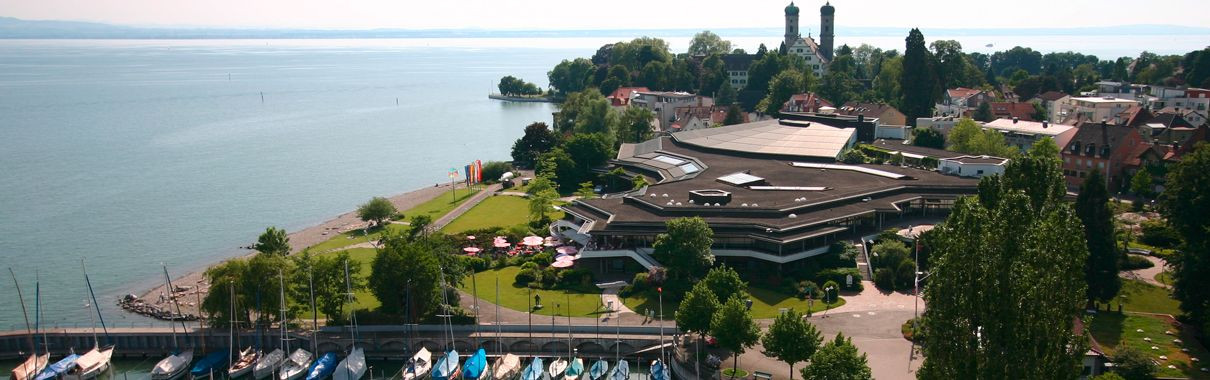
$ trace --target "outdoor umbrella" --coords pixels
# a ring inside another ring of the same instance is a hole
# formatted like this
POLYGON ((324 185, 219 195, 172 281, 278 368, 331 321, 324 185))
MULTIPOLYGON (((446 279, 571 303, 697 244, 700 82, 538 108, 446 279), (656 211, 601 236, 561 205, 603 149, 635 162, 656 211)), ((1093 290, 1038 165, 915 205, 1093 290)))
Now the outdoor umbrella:
POLYGON ((556 252, 563 254, 567 254, 570 255, 574 254, 578 252, 578 249, 573 246, 563 246, 556 248, 556 252))
POLYGON ((540 246, 544 243, 541 237, 535 236, 528 236, 523 239, 522 244, 532 247, 540 246))
POLYGON ((497 237, 494 239, 493 246, 496 248, 506 248, 510 247, 510 243, 503 237, 497 237))
POLYGON ((481 249, 476 247, 467 247, 463 249, 468 255, 475 255, 481 251, 481 249))
POLYGON ((559 268, 566 268, 570 267, 574 265, 574 262, 569 260, 557 260, 549 266, 559 268))

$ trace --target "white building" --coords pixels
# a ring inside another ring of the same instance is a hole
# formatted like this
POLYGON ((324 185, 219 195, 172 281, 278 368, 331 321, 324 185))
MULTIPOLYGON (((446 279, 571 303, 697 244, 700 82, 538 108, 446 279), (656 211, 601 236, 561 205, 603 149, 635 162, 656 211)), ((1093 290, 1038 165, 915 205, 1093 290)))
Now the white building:
POLYGON ((1075 124, 1075 121, 1089 121, 1098 122, 1104 120, 1111 120, 1120 113, 1132 106, 1141 104, 1136 100, 1108 97, 1070 97, 1056 103, 1059 109, 1058 114, 1063 124, 1075 124))
POLYGON ((821 43, 817 43, 814 39, 809 36, 805 38, 801 36, 799 28, 799 9, 793 2, 785 8, 785 39, 783 43, 787 53, 801 57, 805 60, 807 65, 817 77, 821 77, 825 73, 832 58, 833 49, 834 8, 829 3, 821 7, 821 43))
POLYGON ((631 102, 632 106, 640 106, 652 111, 655 114, 660 126, 664 126, 669 125, 676 120, 676 109, 681 107, 696 106, 709 106, 713 105, 713 99, 684 92, 646 91, 638 91, 631 102))
POLYGON ((1022 152, 1028 151, 1038 139, 1046 136, 1056 140, 1058 135, 1073 129, 1074 126, 1053 124, 1047 121, 1037 122, 1012 119, 998 119, 984 124, 983 127, 1001 132, 1005 136, 1005 141, 1008 145, 1016 147, 1022 152))
POLYGON ((1009 159, 989 156, 959 156, 957 157, 939 159, 938 169, 941 173, 950 174, 966 177, 982 177, 992 175, 1002 175, 1009 159))

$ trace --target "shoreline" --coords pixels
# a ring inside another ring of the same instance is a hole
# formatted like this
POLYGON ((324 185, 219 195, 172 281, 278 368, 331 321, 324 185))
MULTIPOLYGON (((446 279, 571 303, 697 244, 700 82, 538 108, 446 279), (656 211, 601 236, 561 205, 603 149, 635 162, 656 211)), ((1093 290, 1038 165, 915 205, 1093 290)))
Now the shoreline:
MULTIPOLYGON (((321 223, 288 233, 292 256, 306 248, 323 242, 338 234, 352 230, 363 228, 367 223, 360 220, 354 210, 339 214, 321 223)), ((205 271, 211 267, 229 260, 249 258, 257 253, 252 250, 247 250, 243 254, 214 261, 201 268, 196 268, 185 274, 172 278, 173 286, 179 288, 189 287, 188 289, 177 293, 182 314, 201 315, 197 304, 199 299, 203 299, 209 288, 203 277, 205 271)), ((398 210, 407 210, 440 196, 451 189, 467 189, 464 184, 459 183, 451 187, 450 183, 439 184, 435 186, 419 188, 387 197, 398 210)), ((165 295, 166 284, 159 284, 141 292, 133 292, 142 303, 149 306, 168 308, 172 304, 161 301, 161 295, 165 295)), ((153 319, 153 316, 122 309, 123 312, 153 319)))

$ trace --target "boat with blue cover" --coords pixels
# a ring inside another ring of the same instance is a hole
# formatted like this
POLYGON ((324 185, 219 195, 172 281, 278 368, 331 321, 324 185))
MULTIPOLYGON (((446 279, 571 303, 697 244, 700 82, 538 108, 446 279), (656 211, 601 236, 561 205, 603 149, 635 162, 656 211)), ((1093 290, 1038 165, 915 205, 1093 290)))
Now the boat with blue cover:
POLYGON ((323 380, 329 378, 336 369, 337 359, 337 355, 333 352, 327 352, 314 362, 310 368, 309 368, 306 380, 323 380))
POLYGON ((230 359, 230 352, 226 350, 220 350, 208 354, 194 364, 190 372, 191 376, 195 379, 205 379, 210 377, 214 371, 225 371, 230 359))

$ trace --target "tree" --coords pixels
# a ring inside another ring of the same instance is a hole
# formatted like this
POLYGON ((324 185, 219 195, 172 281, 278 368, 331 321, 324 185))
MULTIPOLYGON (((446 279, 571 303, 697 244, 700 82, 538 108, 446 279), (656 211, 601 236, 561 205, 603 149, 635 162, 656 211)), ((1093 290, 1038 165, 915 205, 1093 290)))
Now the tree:
POLYGON ((498 85, 498 89, 502 95, 541 95, 541 90, 536 85, 512 76, 505 76, 500 81, 498 85))
POLYGON ((992 122, 995 118, 990 109, 990 102, 983 102, 979 104, 979 105, 973 115, 974 120, 982 122, 992 122))
POLYGON ((201 305, 201 309, 209 316, 210 325, 219 326, 227 326, 233 318, 231 311, 232 303, 239 305, 247 305, 242 291, 248 265, 246 259, 235 258, 211 267, 206 270, 204 275, 212 290, 207 293, 201 305), (232 299, 232 288, 239 290, 232 299))
POLYGON ((552 181, 560 192, 572 192, 577 188, 578 184, 582 182, 589 173, 580 172, 577 163, 571 157, 565 149, 561 147, 557 147, 540 156, 536 170, 537 176, 543 176, 552 181))
MULTIPOLYGON (((829 69, 822 79, 819 86, 819 95, 834 102, 838 105, 844 104, 850 100, 856 98, 857 94, 855 91, 861 89, 862 85, 848 73, 842 71, 829 69)), ((810 87, 805 85, 802 87, 810 87)))
MULTIPOLYGON (((609 102, 597 89, 593 88, 581 92, 571 93, 561 106, 559 111, 555 113, 554 118, 558 131, 564 133, 605 133, 612 139, 620 122, 617 112, 613 111, 609 102)), ((611 146, 613 141, 609 141, 611 146)))
POLYGON ((913 28, 906 39, 906 48, 902 68, 902 74, 900 84, 902 91, 902 110, 909 124, 914 125, 917 118, 931 116, 935 99, 937 95, 937 86, 933 69, 930 64, 929 52, 925 46, 924 38, 920 30, 913 28))
POLYGON ((723 300, 738 296, 742 298, 746 298, 747 283, 743 281, 735 270, 725 265, 712 268, 700 282, 703 284, 715 295, 716 299, 723 300))
POLYGON ((1205 190, 1210 187, 1210 145, 1200 141, 1193 151, 1184 155, 1181 161, 1167 173, 1166 188, 1161 199, 1161 210, 1168 222, 1183 239, 1183 246, 1169 263, 1173 266, 1174 296, 1180 303, 1181 310, 1201 327, 1205 327, 1210 318, 1210 266, 1210 241, 1206 233, 1210 228, 1210 200, 1205 190))
POLYGON ((767 331, 760 339, 766 356, 772 356, 790 365, 790 379, 793 379, 794 364, 810 359, 819 347, 822 340, 820 333, 816 330, 815 326, 805 320, 803 314, 792 308, 778 315, 767 331))
POLYGON ((290 251, 289 239, 285 230, 270 226, 266 228, 265 232, 260 235, 257 242, 253 247, 256 251, 267 254, 288 255, 290 251))
POLYGON ((531 222, 538 224, 545 224, 549 222, 549 213, 553 205, 554 199, 558 198, 558 194, 552 189, 542 191, 532 194, 529 198, 529 213, 531 222))
POLYGON ((756 107, 762 112, 766 114, 775 116, 780 115, 780 111, 785 103, 795 94, 800 92, 803 86, 802 74, 794 70, 787 70, 778 74, 769 82, 767 94, 756 107))
POLYGON ((1052 138, 1048 137, 1042 137, 1034 142, 1028 153, 1032 157, 1039 159, 1047 159, 1058 160, 1060 157, 1060 149, 1052 138))
POLYGON ((1076 378, 1079 374, 1087 340, 1074 332, 1074 319, 1082 313, 1086 287, 1083 270, 1088 256, 1080 221, 1071 206, 1063 200, 1066 189, 1057 159, 1038 159, 1027 155, 1010 161, 1003 175, 982 178, 977 196, 960 198, 945 221, 932 231, 930 260, 931 274, 922 296, 930 307, 922 326, 927 333, 923 347, 925 361, 917 374, 920 379, 991 378, 1076 378))
POLYGON ((527 169, 531 169, 535 167, 538 155, 551 149, 558 144, 558 138, 545 123, 539 122, 535 122, 525 127, 524 135, 515 142, 512 148, 511 155, 513 160, 513 164, 520 168, 527 169))
POLYGON ((1155 378, 1156 366, 1151 357, 1140 350, 1129 345, 1122 345, 1112 357, 1114 364, 1114 372, 1127 380, 1149 380, 1155 378))
POLYGON ((756 344, 760 338, 761 333, 759 327, 752 318, 748 311, 744 302, 738 297, 732 297, 717 310, 711 321, 711 335, 715 337, 719 346, 732 352, 734 360, 733 368, 738 369, 738 358, 746 349, 756 344))
POLYGON ((409 223, 408 236, 410 240, 414 241, 428 236, 430 228, 432 224, 432 216, 425 214, 420 214, 412 217, 409 223))
POLYGON ((730 125, 739 124, 744 122, 744 116, 742 111, 738 105, 733 104, 729 106, 722 125, 730 125))
POLYGON ((732 106, 736 101, 737 93, 734 87, 733 88, 729 82, 724 82, 719 88, 715 101, 716 104, 720 106, 732 106))
POLYGON ((866 354, 860 353, 852 343, 850 338, 843 337, 843 333, 837 333, 835 338, 818 349, 811 357, 810 364, 803 368, 801 372, 804 380, 865 380, 872 379, 871 371, 868 365, 866 354))
POLYGON ((897 56, 892 58, 886 59, 882 62, 878 73, 874 78, 872 86, 876 99, 892 105, 898 108, 902 108, 902 102, 903 98, 901 84, 901 79, 903 71, 903 56, 897 56))
POLYGON ((658 235, 654 244, 654 256, 666 265, 671 282, 680 286, 690 283, 693 279, 700 278, 707 267, 713 263, 714 257, 710 249, 713 242, 713 232, 709 225, 700 217, 684 217, 671 219, 666 222, 666 232, 658 235))
POLYGON ((1109 206, 1109 197, 1103 176, 1099 170, 1092 170, 1082 185, 1075 204, 1076 212, 1083 224, 1085 238, 1089 254, 1085 267, 1085 276, 1088 286, 1088 299, 1107 302, 1116 296, 1122 285, 1118 275, 1119 269, 1118 263, 1122 256, 1115 241, 1113 214, 1109 206))
POLYGON ((914 128, 912 134, 912 145, 940 149, 945 149, 945 137, 941 132, 933 128, 914 128))
POLYGON ((388 199, 382 197, 373 197, 370 201, 360 206, 357 211, 358 217, 363 221, 372 222, 377 226, 383 226, 385 221, 389 219, 398 212, 395 207, 388 199))
MULTIPOLYGON (((683 331, 691 333, 697 333, 699 337, 697 344, 698 353, 700 351, 701 341, 710 330, 712 319, 719 306, 718 300, 714 293, 702 282, 697 282, 681 301, 675 314, 676 326, 683 331)), ((702 359, 699 357, 695 357, 695 362, 702 359)))
POLYGON ((556 90, 560 95, 564 95, 585 90, 590 83, 596 66, 590 60, 582 58, 577 58, 571 61, 564 60, 553 68, 548 74, 548 79, 550 86, 556 90))
POLYGON ((441 299, 439 259, 435 256, 442 250, 431 242, 416 242, 401 234, 391 233, 383 238, 383 245, 373 261, 369 281, 370 290, 381 303, 381 311, 389 314, 400 315, 406 312, 409 321, 418 321, 436 311, 441 299))
POLYGON ((705 30, 694 35, 688 49, 689 56, 706 56, 716 54, 725 54, 731 51, 732 42, 724 40, 715 33, 705 30))
POLYGON ((581 198, 588 199, 594 198, 596 194, 593 183, 594 182, 588 181, 581 183, 579 188, 576 192, 576 195, 581 198))
MULTIPOLYGON (((328 254, 316 256, 313 263, 313 276, 315 291, 315 301, 319 312, 324 314, 334 321, 342 321, 344 317, 344 308, 347 302, 346 288, 345 263, 350 259, 348 251, 341 251, 334 254, 328 254)), ((362 267, 353 262, 348 265, 351 288, 356 291, 365 288, 364 280, 360 275, 362 267)))
POLYGON ((635 143, 645 141, 651 138, 653 134, 653 126, 652 122, 655 118, 655 114, 647 108, 636 106, 626 108, 623 112, 620 119, 621 128, 618 131, 618 141, 622 142, 635 143))
POLYGON ((591 133, 587 134, 576 134, 566 141, 562 149, 567 152, 577 171, 576 181, 571 184, 565 188, 560 180, 560 187, 573 190, 586 179, 592 177, 592 170, 605 164, 608 159, 614 156, 612 148, 612 136, 608 136, 598 133, 591 133))
POLYGON ((1142 198, 1146 198, 1151 196, 1152 188, 1152 179, 1150 174, 1145 170, 1138 170, 1131 179, 1130 188, 1134 194, 1142 198))
POLYGON ((503 173, 509 172, 514 169, 510 163, 502 161, 489 161, 482 164, 482 176, 485 181, 495 181, 502 177, 503 173))

